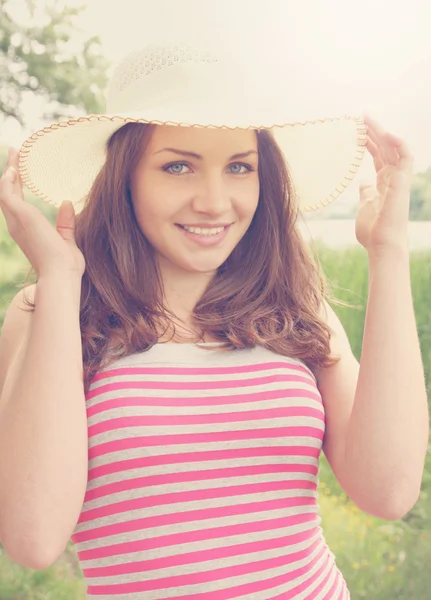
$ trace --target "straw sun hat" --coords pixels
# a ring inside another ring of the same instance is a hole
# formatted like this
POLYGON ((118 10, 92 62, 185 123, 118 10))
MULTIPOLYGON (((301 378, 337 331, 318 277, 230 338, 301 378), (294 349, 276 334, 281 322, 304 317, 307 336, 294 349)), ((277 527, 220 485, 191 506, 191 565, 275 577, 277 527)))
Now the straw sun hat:
MULTIPOLYGON (((59 206, 65 199, 73 202, 76 213, 80 212, 92 185, 105 160, 107 141, 114 132, 126 123, 133 122, 163 125, 220 128, 270 129, 283 153, 293 180, 301 211, 312 211, 330 203, 342 193, 358 171, 365 151, 366 129, 362 116, 345 115, 304 118, 300 100, 291 93, 279 93, 262 84, 258 77, 250 77, 245 69, 235 61, 183 43, 150 44, 139 51, 133 52, 119 63, 108 86, 106 114, 80 117, 53 124, 35 133, 25 141, 20 151, 19 171, 23 182, 32 192, 47 202, 59 206)), ((300 87, 300 82, 291 81, 292 91, 300 87)))

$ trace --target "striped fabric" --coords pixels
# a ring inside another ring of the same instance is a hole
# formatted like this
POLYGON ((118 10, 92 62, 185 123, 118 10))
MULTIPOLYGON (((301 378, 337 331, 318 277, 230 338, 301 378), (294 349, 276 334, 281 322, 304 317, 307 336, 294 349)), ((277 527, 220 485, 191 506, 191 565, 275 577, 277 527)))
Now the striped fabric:
POLYGON ((215 344, 208 350, 192 344, 167 343, 154 346, 150 350, 120 359, 96 375, 86 396, 89 439, 89 478, 82 512, 72 537, 87 587, 87 598, 101 600, 231 600, 350 600, 349 591, 322 533, 317 500, 318 469, 325 424, 323 404, 312 372, 299 360, 286 358, 259 347, 247 350, 223 351, 215 344))

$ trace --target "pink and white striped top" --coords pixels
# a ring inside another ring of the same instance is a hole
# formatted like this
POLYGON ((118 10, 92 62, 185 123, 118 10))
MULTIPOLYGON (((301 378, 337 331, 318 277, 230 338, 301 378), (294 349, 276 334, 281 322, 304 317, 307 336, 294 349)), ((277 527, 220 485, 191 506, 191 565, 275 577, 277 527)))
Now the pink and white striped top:
POLYGON ((88 484, 82 512, 72 537, 87 587, 87 599, 102 600, 289 600, 350 600, 346 584, 324 539, 317 500, 318 469, 326 418, 314 375, 300 360, 283 357, 260 347, 245 350, 223 351, 214 344, 210 351, 193 344, 166 343, 118 360, 95 376, 86 397, 89 438, 89 467, 88 484))

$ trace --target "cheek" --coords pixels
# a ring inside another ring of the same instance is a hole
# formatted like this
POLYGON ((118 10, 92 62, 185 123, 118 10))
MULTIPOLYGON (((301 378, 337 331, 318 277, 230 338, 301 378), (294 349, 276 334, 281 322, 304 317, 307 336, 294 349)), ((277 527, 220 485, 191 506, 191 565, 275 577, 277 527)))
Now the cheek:
POLYGON ((236 194, 237 204, 237 209, 245 218, 253 215, 256 210, 258 205, 260 189, 259 182, 250 182, 250 184, 242 188, 240 193, 236 194))
POLYGON ((170 216, 172 208, 172 203, 169 195, 158 187, 149 185, 142 185, 135 188, 132 194, 132 199, 136 216, 141 225, 146 223, 164 219, 170 216))

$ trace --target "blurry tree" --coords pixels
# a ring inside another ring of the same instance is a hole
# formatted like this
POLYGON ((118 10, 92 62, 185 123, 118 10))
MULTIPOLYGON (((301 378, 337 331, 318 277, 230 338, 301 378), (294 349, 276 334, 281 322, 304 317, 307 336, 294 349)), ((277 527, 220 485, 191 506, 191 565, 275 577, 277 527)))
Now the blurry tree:
POLYGON ((426 171, 416 174, 413 180, 411 195, 410 218, 412 220, 431 220, 431 167, 426 170, 426 171))
POLYGON ((21 106, 22 101, 26 94, 32 93, 42 96, 47 102, 47 108, 42 117, 52 121, 67 115, 76 114, 76 109, 83 109, 89 113, 99 112, 103 107, 103 95, 107 80, 107 72, 110 62, 103 56, 99 38, 85 36, 78 29, 76 19, 82 11, 84 7, 65 5, 57 0, 23 0, 19 3, 14 0, 0 0, 0 116, 16 118, 23 126, 25 120, 21 106))

